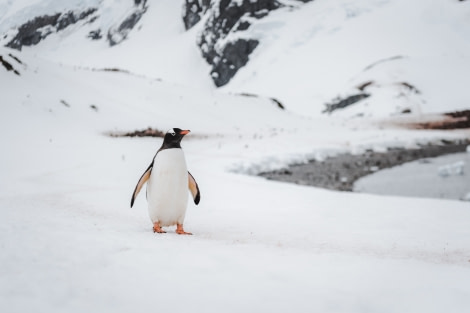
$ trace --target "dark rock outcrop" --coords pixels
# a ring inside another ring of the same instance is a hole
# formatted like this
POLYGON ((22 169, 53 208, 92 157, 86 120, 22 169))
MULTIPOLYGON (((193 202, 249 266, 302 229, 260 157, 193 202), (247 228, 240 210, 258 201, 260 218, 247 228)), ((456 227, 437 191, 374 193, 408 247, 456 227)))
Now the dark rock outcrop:
POLYGON ((70 25, 86 18, 92 14, 98 9, 95 8, 91 8, 78 13, 72 12, 59 13, 52 15, 39 16, 27 22, 19 27, 16 36, 11 41, 6 44, 6 46, 14 49, 21 50, 23 46, 28 46, 35 45, 52 33, 57 32, 64 29, 70 25))
MULTIPOLYGON (((197 43, 201 50, 203 56, 208 63, 212 65, 211 76, 216 86, 220 87, 226 84, 232 79, 239 69, 247 63, 250 55, 260 42, 249 33, 250 26, 258 20, 266 16, 272 11, 280 8, 286 6, 287 1, 272 0, 186 0, 183 9, 183 19, 186 29, 190 29, 200 21, 204 15, 206 15, 202 31, 197 39, 197 43)), ((299 2, 308 2, 313 0, 296 0, 299 2)))
POLYGON ((16 74, 16 75, 20 75, 20 72, 15 67, 12 63, 16 62, 19 66, 24 65, 24 64, 21 60, 10 53, 9 52, 8 56, 3 57, 5 56, 0 55, 0 65, 1 65, 8 71, 10 71, 16 74))
POLYGON ((48 15, 34 18, 34 19, 20 26, 17 34, 6 46, 14 49, 21 50, 22 46, 28 46, 35 45, 50 34, 52 31, 49 29, 47 30, 43 28, 47 26, 52 26, 56 25, 59 17, 62 14, 58 13, 49 17, 48 15))
POLYGON ((135 0, 134 10, 122 20, 118 22, 116 26, 110 28, 108 32, 107 36, 110 46, 113 46, 125 40, 130 32, 135 26, 139 21, 147 9, 147 0, 135 0))
POLYGON ((249 39, 239 39, 236 41, 227 43, 223 49, 222 52, 220 61, 214 63, 212 68, 211 75, 217 87, 227 84, 240 68, 244 66, 249 61, 248 56, 252 53, 259 43, 257 40, 249 39))
MULTIPOLYGON (((230 33, 246 31, 250 25, 249 19, 258 19, 264 17, 271 11, 280 8, 282 5, 276 0, 260 0, 256 1, 248 0, 238 1, 222 0, 218 2, 214 2, 208 12, 209 16, 204 26, 204 29, 198 39, 198 44, 201 49, 203 56, 209 64, 212 64, 211 76, 216 86, 220 87, 228 83, 242 66, 248 62, 248 56, 252 53, 259 43, 258 40, 244 36, 233 36, 237 39, 231 40, 225 40, 230 33)), ((198 19, 193 16, 192 20, 198 19)))
POLYGON ((358 94, 352 95, 342 99, 337 99, 331 103, 327 103, 325 104, 326 108, 323 111, 323 113, 330 113, 338 109, 341 109, 349 106, 361 100, 370 96, 370 94, 366 93, 360 93, 358 94))
POLYGON ((199 22, 204 14, 210 6, 210 0, 186 0, 183 6, 183 21, 185 25, 185 29, 187 30, 191 28, 199 22))
MULTIPOLYGON (((31 46, 37 44, 51 34, 58 32, 77 22, 88 18, 87 23, 93 23, 98 17, 98 8, 90 8, 81 12, 71 11, 48 15, 38 16, 20 26, 17 31, 16 35, 5 46, 15 49, 21 50, 23 46, 31 46)), ((129 33, 137 24, 147 9, 147 0, 134 0, 134 4, 132 5, 128 15, 122 19, 117 21, 115 25, 106 30, 98 29, 89 32, 87 37, 93 40, 98 40, 104 37, 107 38, 111 46, 115 45, 126 39, 129 33)))
POLYGON ((90 31, 87 37, 93 40, 98 40, 102 38, 102 36, 101 29, 96 29, 98 30, 90 31))
MULTIPOLYGON (((269 100, 273 102, 278 108, 284 110, 285 108, 285 107, 282 103, 282 102, 277 99, 273 97, 270 97, 269 100)), ((250 93, 241 93, 237 95, 247 97, 252 97, 256 98, 260 97, 259 95, 250 93)))
MULTIPOLYGON (((369 87, 373 86, 380 87, 380 83, 370 80, 359 84, 356 88, 361 92, 356 94, 350 95, 342 98, 340 97, 333 99, 331 103, 326 103, 325 108, 321 113, 331 113, 336 110, 345 108, 373 95, 374 94, 366 91, 369 87)), ((389 87, 392 86, 397 86, 404 90, 408 93, 417 94, 421 94, 419 89, 413 85, 404 81, 399 82, 388 83, 389 87)), ((401 114, 411 113, 413 111, 409 108, 406 107, 401 109, 401 114)), ((403 96, 403 94, 400 90, 400 92, 396 97, 403 96)))
POLYGON ((8 71, 13 71, 16 75, 20 75, 18 71, 10 64, 12 63, 10 63, 4 59, 2 55, 0 55, 0 64, 8 71))

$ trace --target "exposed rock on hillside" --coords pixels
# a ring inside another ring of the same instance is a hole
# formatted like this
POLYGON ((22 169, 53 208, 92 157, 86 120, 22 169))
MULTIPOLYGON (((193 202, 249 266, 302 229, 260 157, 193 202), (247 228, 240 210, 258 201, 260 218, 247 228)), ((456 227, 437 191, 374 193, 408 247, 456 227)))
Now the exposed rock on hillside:
POLYGON ((210 6, 210 0, 186 0, 183 9, 183 19, 185 26, 186 30, 191 28, 199 22, 204 14, 210 6))
POLYGON ((8 55, 1 55, 0 53, 0 65, 2 65, 7 71, 15 73, 16 75, 20 75, 20 71, 19 73, 17 66, 23 66, 24 68, 24 64, 21 60, 10 53, 6 54, 8 55))
POLYGON ((202 32, 198 38, 198 44, 204 57, 208 63, 212 65, 211 76, 216 86, 222 86, 228 83, 238 70, 248 62, 249 56, 255 49, 259 43, 258 39, 252 37, 248 31, 251 25, 260 19, 266 16, 272 11, 285 6, 289 2, 308 2, 311 0, 295 1, 261 0, 221 0, 217 1, 199 0, 186 0, 183 10, 183 20, 187 30, 192 27, 201 20, 204 14, 208 15, 205 20, 202 32))
MULTIPOLYGON (((114 26, 109 29, 107 36, 110 45, 113 46, 125 40, 130 32, 135 26, 139 21, 147 9, 146 0, 135 0, 135 5, 133 10, 124 18, 120 21, 114 26)), ((94 36, 95 38, 101 34, 96 32, 93 34, 89 34, 94 36)))
POLYGON ((8 42, 6 46, 20 51, 23 46, 29 46, 38 44, 42 40, 51 34, 64 29, 70 25, 76 23, 81 20, 83 20, 93 14, 98 9, 94 8, 90 8, 81 12, 71 12, 59 13, 52 15, 39 16, 25 23, 19 27, 16 35, 12 40, 8 42))
MULTIPOLYGON (((31 46, 39 43, 51 34, 59 32, 72 25, 82 21, 85 23, 92 23, 99 18, 102 13, 99 8, 89 8, 84 10, 72 10, 52 14, 38 16, 24 23, 17 28, 12 30, 14 37, 5 45, 8 47, 21 50, 23 46, 31 46)), ((123 18, 117 20, 109 26, 103 29, 98 28, 89 32, 87 37, 93 40, 98 40, 104 37, 108 40, 109 44, 113 46, 125 40, 130 32, 139 21, 147 9, 147 0, 134 0, 130 5, 128 12, 123 18)))
POLYGON ((338 109, 341 109, 351 105, 361 100, 370 96, 370 94, 364 93, 361 93, 353 95, 347 97, 343 99, 340 98, 336 99, 331 103, 327 103, 325 104, 326 108, 323 111, 323 113, 330 113, 338 109))
POLYGON ((209 16, 204 26, 204 30, 198 39, 198 44, 206 61, 212 65, 211 76, 216 86, 222 86, 228 83, 238 70, 248 62, 248 57, 254 50, 259 43, 258 40, 244 37, 242 33, 249 28, 250 20, 254 18, 261 18, 267 15, 271 11, 279 8, 282 5, 276 0, 264 0, 252 1, 248 0, 238 1, 232 1, 222 0, 210 8, 209 16))

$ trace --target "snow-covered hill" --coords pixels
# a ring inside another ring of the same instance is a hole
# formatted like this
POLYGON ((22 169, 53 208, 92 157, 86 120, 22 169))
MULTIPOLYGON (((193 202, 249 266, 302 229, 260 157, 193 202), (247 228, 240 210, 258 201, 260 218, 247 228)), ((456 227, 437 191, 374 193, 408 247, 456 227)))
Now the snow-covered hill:
POLYGON ((218 86, 218 79, 224 76, 225 91, 250 93, 277 98, 289 109, 303 114, 317 115, 324 111, 327 104, 359 94, 371 95, 347 109, 334 112, 348 115, 385 116, 407 113, 418 114, 457 110, 468 107, 467 96, 460 91, 469 80, 470 22, 470 5, 466 1, 446 0, 437 1, 373 0, 358 2, 347 0, 333 1, 260 0, 230 1, 130 1, 95 0, 81 1, 4 1, 0 2, 0 44, 32 51, 37 55, 59 63, 96 68, 121 68, 140 74, 206 89, 214 89, 212 78, 218 86), (38 42, 34 45, 20 47, 17 37, 21 32, 25 42, 38 42), (365 89, 359 89, 367 83, 373 83, 365 89))
MULTIPOLYGON (((353 39, 365 41, 367 37, 353 36, 355 27, 365 30, 368 19, 387 22, 386 13, 405 7, 403 1, 318 1, 282 7, 256 21, 246 30, 259 35, 260 43, 226 87, 215 88, 196 41, 207 16, 187 31, 182 18, 183 1, 0 1, 0 30, 9 32, 3 41, 17 35, 9 30, 39 15, 96 9, 91 15, 45 37, 35 45, 18 49, 0 46, 0 139, 3 147, 0 156, 0 312, 72 312, 95 311, 130 312, 153 310, 211 312, 265 311, 374 312, 467 312, 470 308, 470 254, 469 207, 467 202, 343 193, 264 180, 248 174, 345 151, 358 153, 366 149, 384 150, 390 146, 410 146, 431 141, 469 137, 469 130, 431 131, 391 128, 367 115, 384 116, 417 102, 422 113, 458 109, 467 98, 459 80, 443 83, 444 89, 456 92, 450 97, 436 89, 442 82, 423 71, 433 64, 450 77, 455 74, 465 81, 469 56, 466 41, 458 39, 467 33, 468 3, 456 1, 428 2, 421 16, 443 32, 435 39, 450 38, 438 51, 424 55, 419 42, 406 41, 417 50, 393 49, 389 40, 361 55, 353 39), (110 135, 150 127, 165 130, 174 126, 193 130, 182 142, 189 168, 200 185, 202 196, 200 206, 189 205, 185 228, 196 235, 182 238, 171 231, 164 235, 153 234, 147 214, 145 197, 141 193, 133 209, 128 208, 132 189, 161 143, 160 138, 117 138, 110 135), (87 36, 101 24, 116 28, 139 8, 146 10, 121 42, 111 47, 105 36, 95 41, 87 36), (356 105, 330 114, 320 114, 336 94, 346 95, 359 84, 372 81, 364 90, 372 95, 356 105), (346 38, 357 51, 349 54, 339 47, 346 38), (363 118, 347 119, 364 106, 363 118), (410 102, 393 98, 402 91, 410 102), (451 68, 434 60, 450 60, 451 68), (420 93, 414 92, 402 82, 414 86, 420 93), (283 111, 272 98, 286 105, 283 111), (309 21, 316 21, 316 33, 309 21)), ((415 11, 425 0, 407 6, 415 11)))

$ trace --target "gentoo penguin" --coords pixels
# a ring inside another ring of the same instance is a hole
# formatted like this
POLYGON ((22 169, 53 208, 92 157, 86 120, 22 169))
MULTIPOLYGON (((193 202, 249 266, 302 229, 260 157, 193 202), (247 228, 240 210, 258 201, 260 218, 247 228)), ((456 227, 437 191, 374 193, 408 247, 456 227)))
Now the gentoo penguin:
POLYGON ((183 226, 187 206, 188 194, 188 187, 197 206, 200 200, 200 193, 198 185, 192 175, 188 172, 184 154, 180 144, 183 137, 191 131, 187 130, 182 130, 178 128, 172 128, 165 135, 163 143, 149 166, 139 180, 132 195, 131 202, 131 208, 135 200, 143 185, 147 182, 147 196, 149 216, 153 224, 153 231, 159 233, 165 233, 162 227, 177 225, 176 234, 192 235, 184 231, 183 226))

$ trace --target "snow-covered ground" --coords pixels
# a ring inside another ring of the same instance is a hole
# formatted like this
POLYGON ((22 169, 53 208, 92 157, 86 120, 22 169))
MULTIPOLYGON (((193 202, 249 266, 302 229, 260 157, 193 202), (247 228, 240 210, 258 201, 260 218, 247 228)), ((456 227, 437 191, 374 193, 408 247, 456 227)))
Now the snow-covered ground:
MULTIPOLYGON (((412 146, 418 142, 469 137, 469 131, 424 131, 384 127, 376 120, 313 115, 311 106, 282 110, 267 97, 247 97, 212 88, 203 78, 190 85, 191 80, 202 76, 205 65, 183 37, 191 36, 176 27, 164 29, 175 38, 161 53, 168 56, 174 48, 175 58, 166 62, 149 57, 159 49, 154 42, 144 49, 146 42, 137 34, 150 31, 144 27, 122 45, 111 49, 95 43, 73 47, 70 37, 52 35, 43 43, 20 52, 1 47, 0 54, 15 66, 20 75, 16 75, 0 66, 1 95, 0 116, 0 139, 3 147, 0 156, 0 312, 82 312, 86 311, 135 312, 150 310, 185 312, 293 311, 308 312, 467 312, 470 308, 470 227, 469 202, 336 192, 270 181, 247 174, 333 153, 366 149, 384 150, 387 146, 412 146), (143 129, 149 126, 163 130, 178 127, 193 130, 182 142, 189 169, 202 189, 200 206, 189 205, 185 226, 195 236, 183 237, 171 232, 160 236, 152 232, 143 194, 139 196, 133 209, 129 208, 131 194, 138 179, 161 144, 158 138, 112 138, 109 133, 143 129), (111 66, 125 55, 119 67, 131 73, 96 70, 111 66), (17 63, 9 54, 19 57, 23 64, 17 63), (96 57, 86 63, 88 52, 96 57)), ((149 1, 149 10, 168 8, 168 15, 176 13, 176 1, 149 1)), ((298 97, 298 90, 288 84, 278 92, 298 97)), ((458 104, 446 103, 441 111, 457 108, 458 104)), ((462 52, 462 64, 467 65, 469 55, 462 52)), ((259 73, 272 69, 258 64, 259 73)), ((141 23, 152 20, 150 13, 141 23)), ((404 1, 381 1, 386 4, 404 1)))

